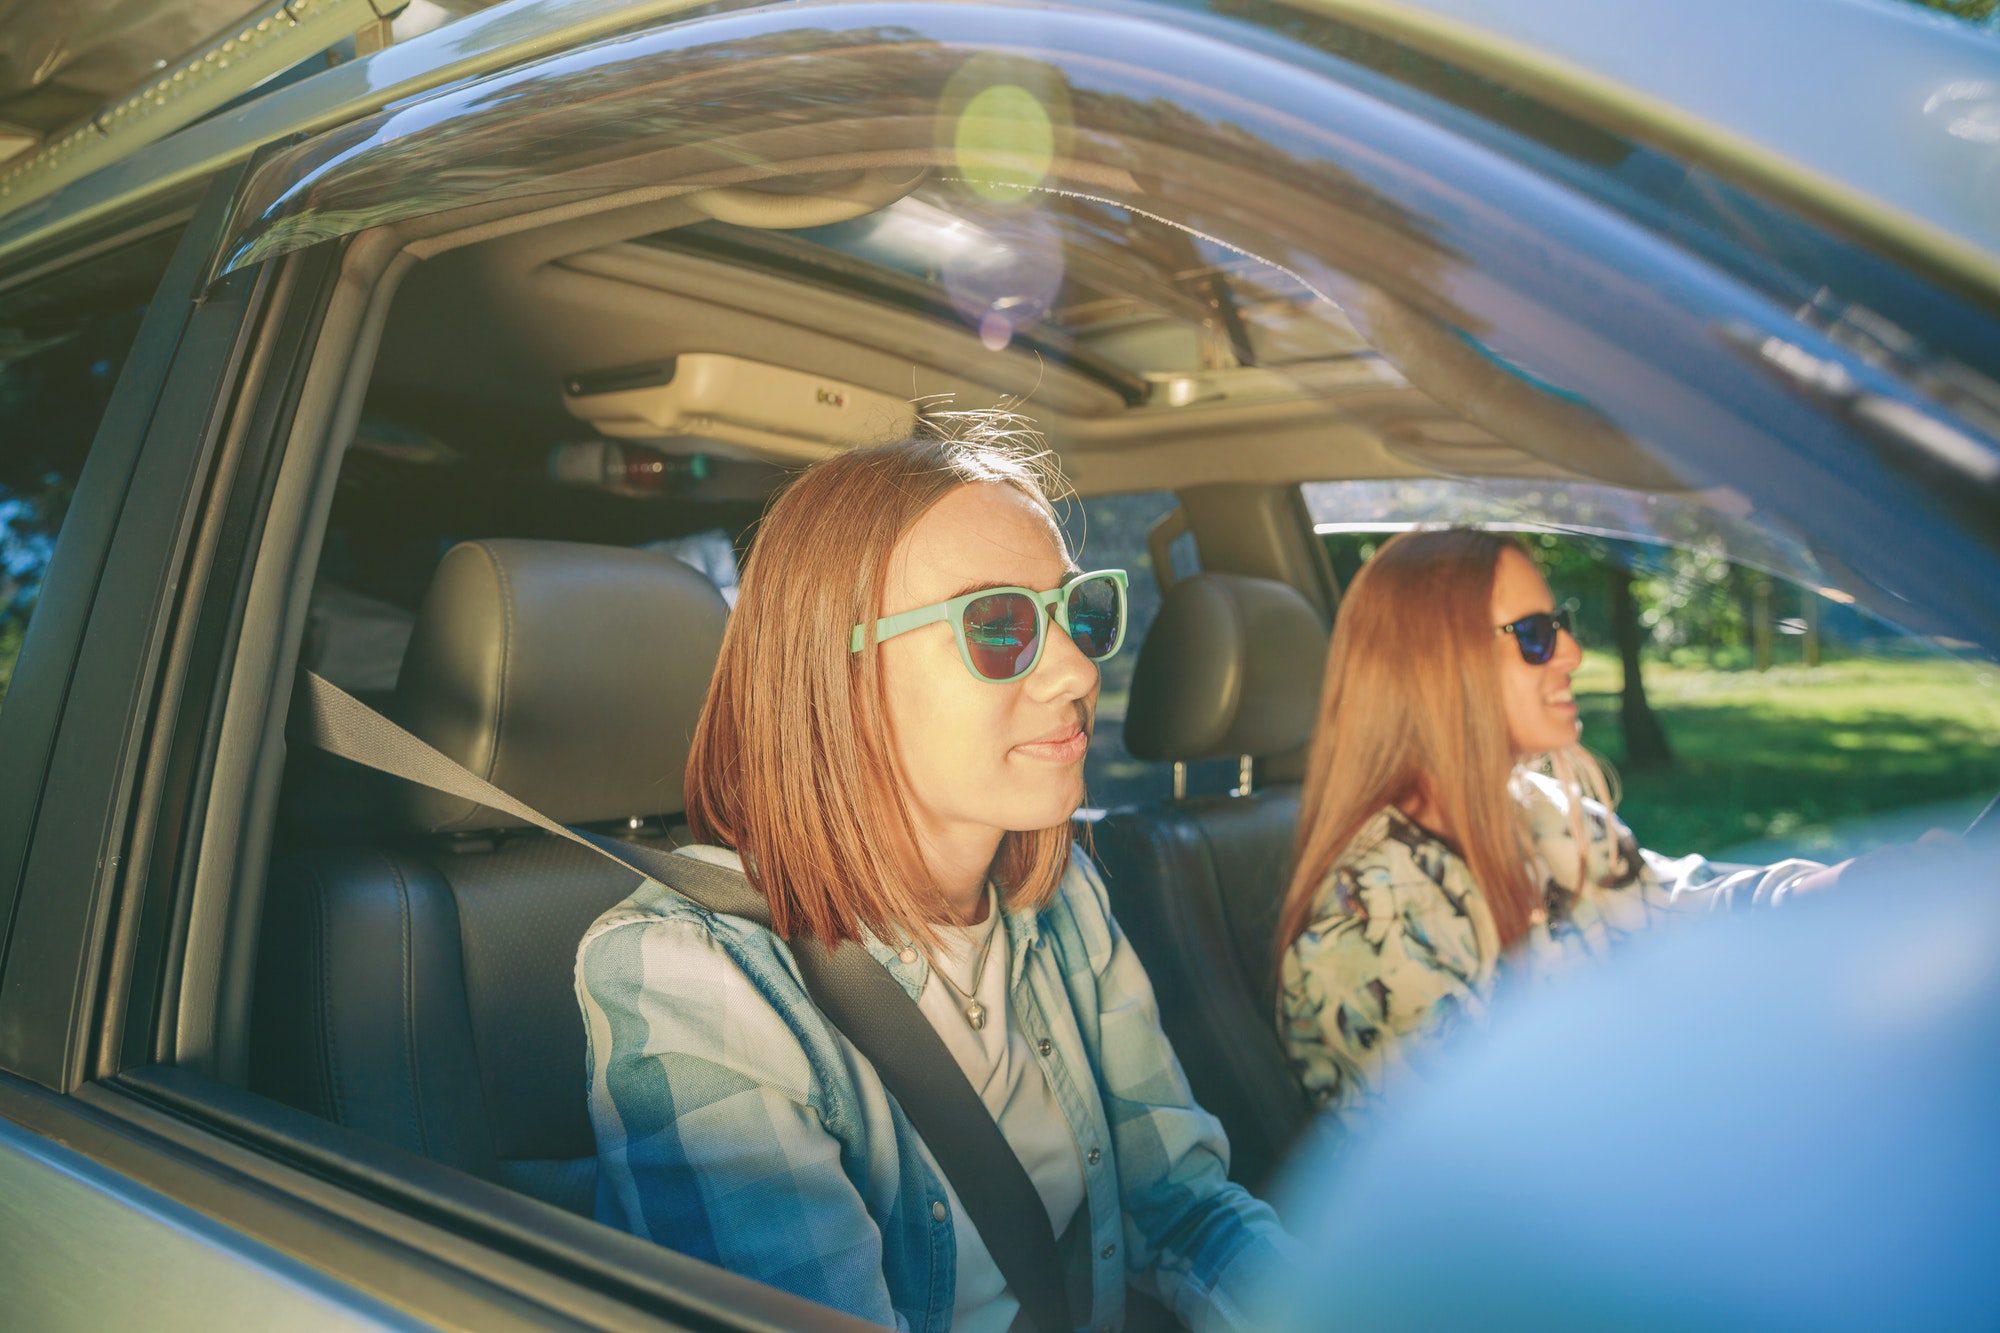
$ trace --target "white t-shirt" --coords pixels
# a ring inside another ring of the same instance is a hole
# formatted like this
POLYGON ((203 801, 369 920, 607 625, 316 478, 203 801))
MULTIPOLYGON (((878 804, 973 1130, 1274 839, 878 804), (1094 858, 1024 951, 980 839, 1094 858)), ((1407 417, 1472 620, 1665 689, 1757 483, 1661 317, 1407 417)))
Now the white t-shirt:
MULTIPOLYGON (((1030 1045, 1011 1020, 1008 1001, 1011 958, 997 902, 990 900, 986 920, 972 927, 938 926, 942 947, 917 1003, 970 1081, 1037 1189, 1056 1235, 1065 1232, 1084 1198, 1084 1174, 1075 1141, 1030 1045), (936 973, 940 969, 985 1008, 984 1026, 974 1031, 965 1012, 967 1003, 936 973), (990 936, 991 944, 975 991, 974 971, 990 936)), ((1012 1326, 1021 1308, 953 1190, 948 1192, 954 1212, 957 1260, 952 1333, 1001 1333, 1012 1326)))

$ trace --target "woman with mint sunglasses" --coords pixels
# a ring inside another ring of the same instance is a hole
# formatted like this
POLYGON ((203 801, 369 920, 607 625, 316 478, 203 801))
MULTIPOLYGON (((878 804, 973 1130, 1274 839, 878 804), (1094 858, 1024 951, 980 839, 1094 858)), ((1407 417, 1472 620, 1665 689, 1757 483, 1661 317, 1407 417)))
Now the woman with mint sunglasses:
POLYGON ((694 857, 742 869, 770 907, 771 927, 704 910, 651 883, 593 925, 578 954, 578 989, 588 1031, 601 1219, 877 1323, 919 1330, 1004 1330, 1034 1323, 938 1161, 872 1066, 812 1002, 791 953, 791 940, 857 941, 914 1002, 908 1020, 931 1028, 1004 1142, 1039 1201, 1002 1226, 1047 1230, 1065 1273, 1069 1325, 1119 1327, 1128 1283, 1157 1297, 1193 1328, 1258 1327, 1291 1247, 1270 1210, 1227 1179, 1228 1149, 1219 1123, 1196 1106, 1166 1038, 1145 973, 1113 918, 1097 871, 1071 838, 1098 693, 1098 665, 1123 646, 1126 574, 1074 567, 1047 499, 1051 476, 1006 417, 959 417, 956 436, 855 451, 806 470, 774 501, 759 530, 693 745, 685 781, 694 857))

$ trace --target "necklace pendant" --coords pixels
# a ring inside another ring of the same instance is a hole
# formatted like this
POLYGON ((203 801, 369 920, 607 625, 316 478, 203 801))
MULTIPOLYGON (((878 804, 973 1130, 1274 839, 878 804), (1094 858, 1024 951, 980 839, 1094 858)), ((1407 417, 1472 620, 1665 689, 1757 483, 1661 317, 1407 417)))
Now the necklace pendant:
POLYGON ((965 1009, 965 1014, 971 1028, 976 1031, 983 1029, 986 1019, 986 1011, 983 1005, 976 1001, 972 1001, 965 1009))

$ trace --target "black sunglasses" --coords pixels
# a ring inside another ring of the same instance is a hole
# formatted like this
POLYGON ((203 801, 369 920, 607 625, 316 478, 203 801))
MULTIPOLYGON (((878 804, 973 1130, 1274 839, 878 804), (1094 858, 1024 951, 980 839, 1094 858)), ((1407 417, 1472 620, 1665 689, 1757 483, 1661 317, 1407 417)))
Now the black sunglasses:
POLYGON ((1550 661, 1556 649, 1559 632, 1574 634, 1570 608, 1566 606, 1553 612, 1536 612, 1498 627, 1494 633, 1513 635, 1523 659, 1529 665, 1541 666, 1550 661))

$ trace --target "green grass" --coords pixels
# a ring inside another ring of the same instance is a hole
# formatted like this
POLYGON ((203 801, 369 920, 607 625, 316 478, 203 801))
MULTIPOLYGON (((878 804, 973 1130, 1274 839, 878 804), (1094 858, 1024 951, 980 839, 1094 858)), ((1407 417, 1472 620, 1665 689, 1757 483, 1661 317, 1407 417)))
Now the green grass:
POLYGON ((1759 860, 1791 852, 1821 858, 1845 855, 1919 832, 1926 826, 1961 827, 2000 787, 2000 670, 1952 660, 1867 660, 1729 673, 1648 663, 1646 689, 1677 756, 1674 766, 1657 771, 1625 772, 1617 716, 1620 671, 1615 662, 1595 654, 1576 679, 1585 743, 1619 768, 1625 794, 1621 811, 1644 845, 1669 855, 1691 852, 1759 860))

